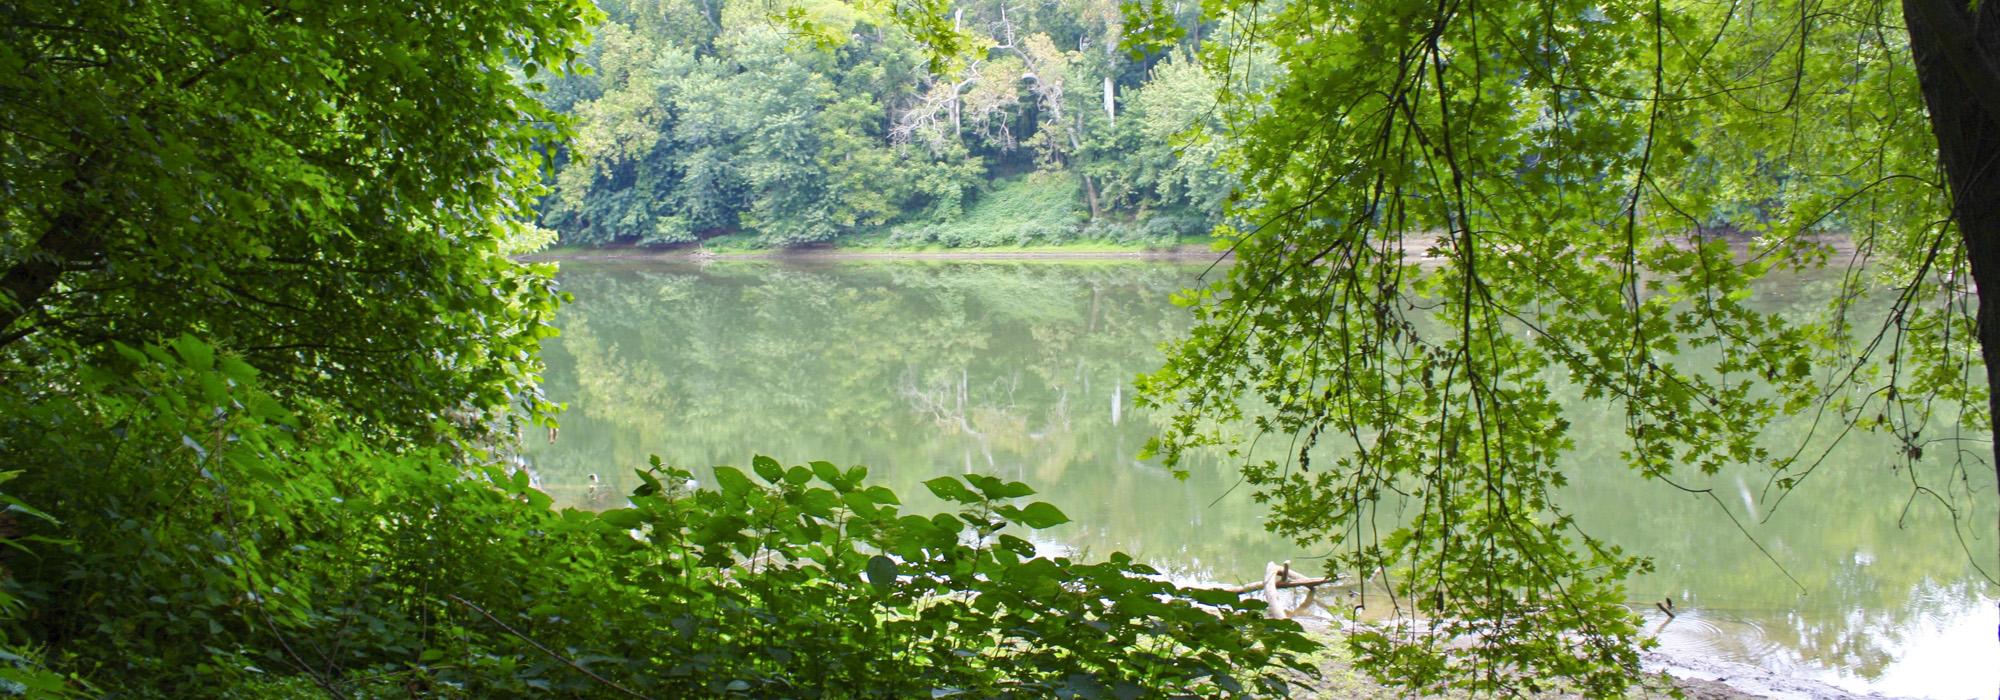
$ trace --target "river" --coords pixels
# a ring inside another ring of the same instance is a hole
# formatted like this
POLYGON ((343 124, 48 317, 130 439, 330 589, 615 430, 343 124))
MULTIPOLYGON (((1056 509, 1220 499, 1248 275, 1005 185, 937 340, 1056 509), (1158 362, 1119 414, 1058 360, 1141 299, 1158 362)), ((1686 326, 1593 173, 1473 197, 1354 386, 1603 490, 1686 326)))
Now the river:
MULTIPOLYGON (((1239 581, 1259 578, 1267 561, 1293 559, 1313 574, 1312 553, 1263 530, 1260 509, 1226 463, 1197 457, 1185 482, 1136 457, 1159 419, 1133 405, 1132 379, 1161 362, 1160 344, 1186 332, 1191 319, 1167 299, 1207 270, 1207 265, 1154 261, 759 261, 694 262, 564 261, 559 281, 576 299, 557 318, 563 334, 546 345, 546 393, 569 406, 557 440, 530 439, 525 455, 560 505, 616 507, 650 454, 680 466, 745 465, 757 453, 791 464, 814 460, 869 465, 871 477, 923 508, 922 480, 943 473, 984 472, 1026 482, 1074 518, 1042 543, 1093 558, 1120 550, 1188 579, 1239 581)), ((1571 409, 1578 444, 1562 504, 1593 534, 1654 558, 1657 569, 1627 582, 1632 599, 1665 649, 1674 653, 1746 663, 1856 691, 1908 697, 1994 697, 2000 681, 1995 590, 1974 566, 1995 569, 1993 474, 1977 465, 1958 483, 1943 478, 1948 450, 1936 448, 1915 473, 1937 489, 1956 489, 1961 526, 1936 501, 1913 497, 1912 474, 1888 439, 1851 435, 1781 505, 1766 470, 1747 465, 1709 477, 1685 473, 1682 484, 1715 490, 1721 503, 1641 479, 1618 464, 1617 426, 1592 426, 1607 413, 1579 403, 1571 409), (1669 622, 1650 603, 1674 597, 1681 616, 1669 622)), ((1806 276, 1767 287, 1758 303, 1806 307, 1826 298, 1827 280, 1806 276)), ((1797 445, 1811 430, 1803 419, 1770 427, 1772 446, 1797 445)), ((1963 442, 1972 453, 1986 449, 1983 435, 1963 442)))

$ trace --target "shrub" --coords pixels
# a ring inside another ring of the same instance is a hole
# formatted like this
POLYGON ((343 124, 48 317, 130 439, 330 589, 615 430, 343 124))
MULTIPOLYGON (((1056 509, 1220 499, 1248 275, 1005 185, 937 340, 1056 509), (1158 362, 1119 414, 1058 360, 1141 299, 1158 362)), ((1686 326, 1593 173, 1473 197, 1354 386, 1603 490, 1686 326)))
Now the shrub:
POLYGON ((1 625, 13 665, 0 664, 0 680, 82 690, 84 680, 132 697, 501 696, 544 694, 590 697, 788 696, 792 697, 1266 695, 1284 691, 1275 672, 1311 646, 1294 623, 1264 620, 1232 593, 1180 589, 1120 554, 1100 564, 1040 557, 1019 532, 1064 523, 1066 516, 1046 503, 1023 503, 1031 488, 989 477, 938 478, 925 485, 958 511, 928 516, 906 512, 895 493, 865 483, 866 470, 819 463, 788 468, 759 457, 750 471, 716 468, 713 489, 691 488, 692 473, 652 462, 626 508, 605 512, 554 511, 523 471, 507 472, 489 444, 463 443, 388 451, 351 432, 312 404, 287 405, 248 365, 188 336, 163 347, 120 348, 116 358, 60 384, 31 381, 4 385, 6 449, 32 476, 8 482, 10 502, 42 506, 47 516, 15 520, 31 556, 13 556, 1 591, 24 605, 1 625))

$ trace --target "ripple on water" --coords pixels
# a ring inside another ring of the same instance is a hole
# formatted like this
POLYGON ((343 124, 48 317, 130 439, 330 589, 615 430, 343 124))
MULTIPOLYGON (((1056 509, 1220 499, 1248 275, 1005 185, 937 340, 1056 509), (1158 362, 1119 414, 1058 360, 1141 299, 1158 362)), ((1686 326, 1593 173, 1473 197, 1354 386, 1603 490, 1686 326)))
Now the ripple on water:
MULTIPOLYGON (((2000 688, 2000 665, 1991 661, 2000 650, 1992 632, 2000 623, 2000 613, 1992 599, 1977 595, 1968 600, 1944 596, 1938 606, 1913 616, 1913 620, 1869 635, 1881 648, 1887 663, 1866 672, 1846 660, 1808 657, 1784 640, 1785 630, 1771 631, 1769 625, 1785 625, 1783 612, 1682 608, 1675 619, 1649 609, 1643 613, 1650 636, 1659 642, 1658 653, 1668 658, 1691 662, 1724 662, 1758 668, 1784 678, 1815 682, 1854 693, 1913 698, 1992 698, 2000 688)), ((1815 692, 1792 693, 1776 687, 1761 689, 1773 697, 1827 697, 1815 692)))
POLYGON ((1661 613, 1649 613, 1645 616, 1653 637, 1660 642, 1660 651, 1672 655, 1726 660, 1772 668, 1774 662, 1787 666, 1797 665, 1798 659, 1785 645, 1773 640, 1757 617, 1741 615, 1726 611, 1683 609, 1672 619, 1661 613))

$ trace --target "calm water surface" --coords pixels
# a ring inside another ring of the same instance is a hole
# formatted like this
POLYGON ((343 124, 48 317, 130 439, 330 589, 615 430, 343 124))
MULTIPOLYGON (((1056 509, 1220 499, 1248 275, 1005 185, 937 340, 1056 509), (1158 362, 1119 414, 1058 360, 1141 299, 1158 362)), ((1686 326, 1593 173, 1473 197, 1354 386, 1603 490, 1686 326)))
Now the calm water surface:
MULTIPOLYGON (((619 505, 651 453, 681 466, 746 465, 754 453, 793 463, 817 460, 869 465, 871 477, 924 508, 922 480, 944 473, 984 472, 1027 482, 1076 521, 1048 532, 1048 543, 1094 558, 1120 550, 1189 578, 1233 581, 1258 579, 1267 560, 1308 560, 1314 553, 1263 531, 1260 510, 1226 464, 1197 458, 1185 483, 1135 457, 1156 426, 1132 401, 1132 379, 1161 362, 1160 343, 1183 335, 1191 320, 1168 296, 1193 282, 1207 266, 1152 262, 732 262, 703 265, 563 262, 560 281, 577 299, 558 318, 564 334, 547 345, 547 393, 570 406, 557 441, 532 440, 527 456, 560 504, 599 508, 619 505), (595 491, 585 488, 591 473, 606 483, 595 491)), ((1570 410, 1579 443, 1564 504, 1590 532, 1654 557, 1658 571, 1629 582, 1633 599, 1667 649, 1754 664, 1855 689, 1900 696, 1992 698, 2000 687, 2000 614, 1973 560, 1993 571, 1993 476, 1981 467, 1958 485, 1963 542, 1944 507, 1912 497, 1911 478, 1886 440, 1851 437, 1780 506, 1765 488, 1769 473, 1750 468, 1683 481, 1722 494, 1721 504, 1641 480, 1618 463, 1618 431, 1605 412, 1579 403, 1570 410), (1670 595, 1678 601, 1682 617, 1666 624, 1649 603, 1670 595), (1759 553, 1728 515, 1750 531, 1784 570, 1759 553)), ((1827 298, 1829 280, 1804 279, 1771 287, 1762 303, 1804 307, 1827 298)), ((1772 426, 1772 446, 1797 445, 1810 431, 1804 422, 1772 426)), ((1924 478, 1939 482, 1943 465, 1919 465, 1924 478)))

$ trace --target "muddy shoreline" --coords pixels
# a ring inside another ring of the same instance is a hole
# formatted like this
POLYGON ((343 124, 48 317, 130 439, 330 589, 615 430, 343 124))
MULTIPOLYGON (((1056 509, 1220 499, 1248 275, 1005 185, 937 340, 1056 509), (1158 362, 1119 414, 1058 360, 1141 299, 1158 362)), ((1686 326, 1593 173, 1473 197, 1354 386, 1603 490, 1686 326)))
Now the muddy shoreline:
MULTIPOLYGON (((1857 693, 1814 680, 1787 675, 1747 664, 1682 653, 1647 651, 1641 654, 1642 669, 1648 677, 1634 687, 1628 698, 1672 698, 1676 690, 1685 700, 1744 700, 1762 697, 1783 700, 1873 700, 1890 696, 1857 693)), ((1319 678, 1293 677, 1295 698, 1408 698, 1408 693, 1378 684, 1355 671, 1340 645, 1339 623, 1318 617, 1297 619, 1311 635, 1329 648, 1318 657, 1319 678)), ((1568 700, 1584 697, 1573 693, 1544 693, 1530 696, 1546 700, 1568 700)), ((1461 692, 1440 697, 1465 697, 1461 692)))

